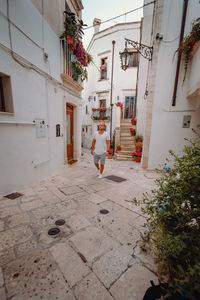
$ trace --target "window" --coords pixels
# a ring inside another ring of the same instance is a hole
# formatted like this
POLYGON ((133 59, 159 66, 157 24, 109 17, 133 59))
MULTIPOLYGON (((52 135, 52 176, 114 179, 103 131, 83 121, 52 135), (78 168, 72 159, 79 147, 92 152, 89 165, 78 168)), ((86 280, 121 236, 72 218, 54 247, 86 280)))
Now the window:
POLYGON ((88 131, 88 126, 86 126, 86 134, 88 131))
POLYGON ((13 105, 12 93, 11 84, 10 76, 6 75, 7 74, 0 73, 0 112, 7 112, 12 113, 14 112, 13 105))
POLYGON ((107 57, 102 59, 101 60, 101 64, 100 68, 101 72, 100 79, 102 80, 103 79, 107 79, 107 57))
POLYGON ((100 106, 98 107, 102 108, 105 108, 106 106, 106 100, 104 99, 102 100, 100 100, 100 106))
POLYGON ((137 52, 132 52, 130 53, 130 57, 129 66, 132 67, 137 67, 139 62, 138 58, 139 60, 139 53, 137 52))
MULTIPOLYGON (((63 59, 63 73, 68 74, 66 75, 72 76, 72 65, 73 55, 73 51, 66 42, 66 40, 63 40, 62 43, 63 59)), ((78 78, 77 79, 78 81, 78 78)))
POLYGON ((96 96, 94 96, 94 101, 96 101, 96 96))
POLYGON ((84 132, 84 126, 82 129, 82 132, 84 132))
POLYGON ((88 114, 88 106, 86 104, 86 114, 88 114))

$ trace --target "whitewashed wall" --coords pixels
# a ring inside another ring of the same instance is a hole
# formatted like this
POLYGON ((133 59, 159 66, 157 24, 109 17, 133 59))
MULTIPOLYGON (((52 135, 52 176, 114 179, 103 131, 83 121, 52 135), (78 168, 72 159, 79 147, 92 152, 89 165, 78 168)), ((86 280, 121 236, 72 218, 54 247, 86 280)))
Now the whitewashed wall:
MULTIPOLYGON (((42 47, 44 46, 45 50, 49 57, 46 63, 43 58, 43 50, 41 49, 28 39, 15 28, 11 25, 11 33, 12 37, 13 51, 55 79, 52 81, 32 70, 24 68, 15 61, 11 56, 9 50, 10 46, 7 19, 0 15, 0 72, 7 74, 11 77, 12 90, 14 109, 14 114, 0 113, 0 195, 4 195, 10 192, 18 190, 25 186, 39 181, 44 178, 56 173, 67 166, 64 166, 66 154, 66 131, 65 127, 66 109, 66 102, 71 102, 75 108, 75 118, 74 123, 75 131, 74 138, 75 142, 74 157, 78 159, 80 157, 81 145, 81 125, 80 114, 81 99, 61 85, 60 75, 62 71, 61 53, 59 35, 54 32, 50 26, 42 17, 31 1, 21 0, 17 1, 10 1, 10 19, 30 37, 42 47), (36 127, 33 121, 37 119, 43 119, 47 125, 45 137, 36 138, 36 127), (56 124, 61 124, 61 137, 56 137, 56 124), (44 29, 44 35, 42 35, 42 26, 44 29)), ((0 9, 5 15, 7 10, 6 1, 0 0, 0 9)))
MULTIPOLYGON (((132 23, 128 23, 118 24, 102 31, 94 35, 88 47, 88 52, 92 55, 94 62, 88 69, 88 80, 85 84, 83 94, 83 98, 85 102, 85 105, 96 108, 99 107, 99 99, 101 98, 100 93, 104 91, 105 93, 105 97, 107 106, 110 107, 111 72, 112 56, 112 41, 115 40, 114 57, 113 84, 112 99, 112 103, 116 103, 118 101, 125 102, 125 96, 135 96, 137 73, 137 68, 128 68, 125 72, 121 68, 119 53, 123 51, 125 47, 125 42, 124 37, 136 41, 140 41, 140 22, 134 22, 132 23), (99 81, 100 77, 100 73, 98 70, 100 67, 100 59, 108 56, 108 80, 103 80, 99 81), (92 95, 92 101, 88 103, 88 97, 92 95), (96 97, 96 101, 94 101, 94 96, 96 97)), ((82 121, 82 125, 92 124, 93 132, 97 130, 98 121, 92 122, 90 115, 85 116, 85 109, 83 109, 82 121)), ((114 105, 113 110, 113 119, 112 132, 114 132, 115 126, 115 111, 116 107, 114 105)), ((110 123, 106 122, 108 134, 110 134, 110 123)))
MULTIPOLYGON (((176 106, 172 108, 172 99, 175 77, 177 58, 177 53, 174 58, 175 50, 178 48, 181 25, 183 1, 173 1, 162 1, 163 5, 163 12, 161 22, 161 33, 163 36, 163 40, 159 41, 154 40, 157 32, 153 32, 154 43, 160 43, 160 47, 158 53, 158 62, 156 67, 151 69, 150 76, 155 76, 155 86, 153 103, 152 120, 149 155, 148 168, 152 169, 160 166, 160 164, 165 162, 165 158, 169 156, 168 151, 171 149, 177 153, 181 151, 186 143, 185 138, 190 138, 194 136, 192 129, 196 127, 200 122, 200 108, 199 106, 200 98, 198 97, 194 99, 187 99, 188 91, 196 84, 200 82, 200 70, 199 66, 200 56, 200 52, 198 49, 189 66, 185 82, 183 84, 184 72, 184 65, 182 61, 181 65, 177 93, 176 106), (184 115, 191 115, 191 124, 190 128, 182 128, 184 115)), ((200 4, 198 0, 189 1, 185 29, 185 35, 190 32, 191 28, 190 23, 199 16, 200 4)), ((144 88, 140 93, 144 92, 144 88)))

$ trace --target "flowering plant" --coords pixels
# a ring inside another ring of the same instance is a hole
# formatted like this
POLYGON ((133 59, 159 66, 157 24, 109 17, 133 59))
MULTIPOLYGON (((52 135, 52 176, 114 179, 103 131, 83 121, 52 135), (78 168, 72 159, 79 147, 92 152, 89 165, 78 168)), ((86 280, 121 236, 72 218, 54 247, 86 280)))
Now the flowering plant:
POLYGON ((137 130, 133 128, 130 128, 130 129, 131 132, 135 132, 137 130))
POLYGON ((136 118, 132 117, 134 118, 131 119, 132 125, 136 125, 136 118))
POLYGON ((80 42, 77 47, 75 53, 76 56, 78 60, 83 66, 87 66, 88 62, 88 55, 83 46, 82 42, 80 42))
POLYGON ((118 107, 122 106, 121 105, 121 101, 120 103, 119 101, 114 104, 118 107))
POLYGON ((140 157, 141 159, 142 155, 142 152, 138 151, 140 152, 134 152, 130 155, 135 158, 136 157, 140 157))
POLYGON ((184 39, 177 51, 181 53, 183 56, 183 60, 185 63, 185 70, 187 70, 187 65, 191 58, 191 54, 195 45, 199 40, 200 42, 200 17, 198 18, 192 22, 192 27, 191 31, 184 39))

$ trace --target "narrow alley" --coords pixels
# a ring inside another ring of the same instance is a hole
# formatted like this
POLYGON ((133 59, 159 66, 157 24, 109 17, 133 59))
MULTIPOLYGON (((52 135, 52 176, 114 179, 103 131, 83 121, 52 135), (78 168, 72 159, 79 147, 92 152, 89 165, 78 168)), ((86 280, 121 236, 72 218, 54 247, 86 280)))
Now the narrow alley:
POLYGON ((140 250, 139 244, 140 236, 144 229, 145 218, 142 214, 140 208, 128 201, 134 197, 141 198, 143 193, 149 191, 156 186, 154 182, 158 175, 155 171, 143 171, 137 162, 129 161, 123 162, 115 160, 107 160, 103 179, 98 179, 89 150, 84 150, 81 161, 69 167, 62 173, 18 192, 23 195, 15 199, 9 199, 4 197, 0 198, 0 228, 1 232, 0 239, 0 299, 24 300, 33 299, 48 299, 107 300, 111 299, 122 300, 141 300, 150 284, 150 280, 157 282, 155 265, 152 258, 140 250), (115 182, 105 177, 111 175, 117 176, 126 180, 120 182, 115 182), (54 225, 57 220, 62 220, 59 225, 54 225), (52 227, 52 235, 47 234, 52 227))

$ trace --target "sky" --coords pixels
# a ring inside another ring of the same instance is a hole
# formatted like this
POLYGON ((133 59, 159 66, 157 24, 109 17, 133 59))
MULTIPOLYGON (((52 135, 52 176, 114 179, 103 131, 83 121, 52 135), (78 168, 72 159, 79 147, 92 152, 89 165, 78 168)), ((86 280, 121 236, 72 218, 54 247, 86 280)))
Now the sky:
MULTIPOLYGON (((143 0, 82 0, 82 5, 83 3, 84 8, 82 12, 82 18, 84 22, 88 27, 93 25, 94 18, 102 19, 100 21, 104 21, 111 18, 125 13, 129 11, 142 6, 143 4, 143 0)), ((140 9, 135 12, 133 12, 125 16, 125 15, 112 21, 110 21, 100 26, 100 31, 104 29, 112 26, 118 23, 131 22, 140 20, 143 14, 143 9, 140 9)), ((84 30, 83 41, 84 46, 86 49, 92 37, 94 32, 94 27, 84 30)))

